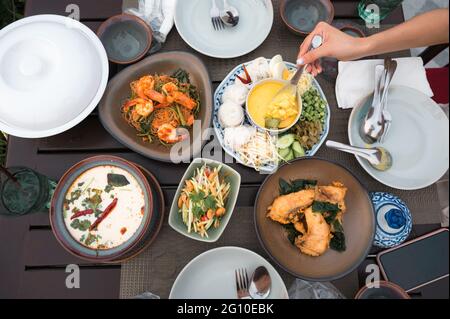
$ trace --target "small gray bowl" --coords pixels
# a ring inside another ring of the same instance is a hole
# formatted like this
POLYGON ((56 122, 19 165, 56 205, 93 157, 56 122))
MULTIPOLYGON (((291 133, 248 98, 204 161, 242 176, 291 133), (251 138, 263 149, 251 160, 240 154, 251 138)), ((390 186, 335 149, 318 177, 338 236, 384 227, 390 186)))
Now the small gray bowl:
POLYGON ((280 0, 280 12, 283 21, 290 31, 301 36, 307 36, 316 26, 319 22, 323 21, 331 24, 334 18, 334 7, 330 0, 280 0))
POLYGON ((121 14, 112 17, 105 21, 98 29, 97 34, 106 49, 109 60, 114 63, 119 64, 132 64, 142 59, 147 53, 150 50, 152 42, 152 31, 145 21, 133 15, 125 14, 121 14))
POLYGON ((201 158, 197 158, 190 164, 180 183, 172 204, 169 216, 169 224, 174 230, 183 235, 192 239, 204 242, 213 243, 219 240, 231 218, 236 204, 239 193, 241 182, 241 177, 239 173, 227 165, 213 160, 201 158), (187 227, 183 222, 181 214, 179 213, 178 204, 178 200, 186 181, 194 176, 196 170, 206 164, 213 168, 223 166, 221 171, 231 185, 231 191, 226 204, 226 213, 222 219, 220 225, 217 229, 211 228, 208 232, 209 238, 203 238, 198 234, 193 232, 189 234, 187 227))

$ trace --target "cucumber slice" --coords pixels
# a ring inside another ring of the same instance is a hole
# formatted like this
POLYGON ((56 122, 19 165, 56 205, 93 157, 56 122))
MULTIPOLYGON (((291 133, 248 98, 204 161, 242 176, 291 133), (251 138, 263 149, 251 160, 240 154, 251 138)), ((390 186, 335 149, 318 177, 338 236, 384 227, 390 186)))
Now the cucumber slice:
POLYGON ((280 157, 284 159, 288 156, 289 156, 290 152, 291 152, 291 148, 287 147, 289 148, 279 149, 279 151, 278 152, 280 157))
POLYGON ((295 139, 295 135, 293 134, 288 134, 279 138, 277 142, 277 147, 280 149, 284 149, 288 148, 294 143, 295 139))
POLYGON ((285 157, 285 161, 287 162, 292 160, 296 158, 295 157, 294 153, 292 149, 290 149, 290 151, 288 155, 288 156, 285 157))
POLYGON ((266 118, 265 121, 265 127, 268 129, 278 129, 280 124, 280 120, 272 118, 266 118))
POLYGON ((296 158, 303 157, 306 155, 304 148, 301 145, 298 141, 295 141, 292 145, 292 149, 296 158))

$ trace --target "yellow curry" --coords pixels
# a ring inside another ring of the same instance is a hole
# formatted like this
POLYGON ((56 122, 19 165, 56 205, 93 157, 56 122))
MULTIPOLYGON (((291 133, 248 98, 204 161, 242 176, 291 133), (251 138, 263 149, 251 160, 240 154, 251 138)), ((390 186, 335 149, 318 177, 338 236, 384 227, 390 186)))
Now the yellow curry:
POLYGON ((293 124, 297 118, 300 111, 296 96, 287 93, 279 96, 276 101, 272 101, 277 94, 284 86, 283 82, 271 81, 266 81, 256 86, 251 93, 248 100, 248 111, 253 121, 259 126, 269 128, 267 126, 268 120, 275 120, 279 129, 287 128, 293 124))

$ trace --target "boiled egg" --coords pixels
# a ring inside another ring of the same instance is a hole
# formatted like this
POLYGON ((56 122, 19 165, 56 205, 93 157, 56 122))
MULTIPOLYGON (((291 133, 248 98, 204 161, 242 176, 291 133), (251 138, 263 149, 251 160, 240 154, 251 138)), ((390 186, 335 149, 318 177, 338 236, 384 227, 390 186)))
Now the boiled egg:
POLYGON ((275 55, 270 61, 269 66, 272 77, 273 75, 273 71, 278 63, 282 63, 283 61, 283 57, 280 55, 275 55))
POLYGON ((272 71, 271 70, 273 79, 282 80, 289 80, 291 76, 291 73, 286 66, 284 62, 276 63, 272 71))
POLYGON ((281 55, 276 55, 276 56, 272 58, 269 64, 270 71, 272 78, 279 80, 289 80, 291 76, 291 73, 286 66, 281 55))

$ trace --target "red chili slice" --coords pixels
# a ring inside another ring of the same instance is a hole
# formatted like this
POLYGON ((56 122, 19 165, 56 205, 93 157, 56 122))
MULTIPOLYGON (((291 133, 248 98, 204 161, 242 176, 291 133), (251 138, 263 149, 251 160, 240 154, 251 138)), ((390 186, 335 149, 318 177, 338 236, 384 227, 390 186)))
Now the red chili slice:
POLYGON ((237 77, 243 84, 247 85, 253 82, 249 73, 248 72, 248 71, 245 65, 243 65, 243 69, 245 74, 245 79, 238 75, 237 76, 237 77))
POLYGON ((94 213, 94 210, 90 209, 86 210, 77 212, 72 215, 71 220, 73 220, 80 217, 90 215, 94 213))
POLYGON ((118 200, 119 199, 115 198, 112 203, 108 206, 100 216, 91 226, 89 230, 92 231, 96 229, 103 220, 107 218, 109 214, 113 211, 113 209, 117 206, 118 200))

